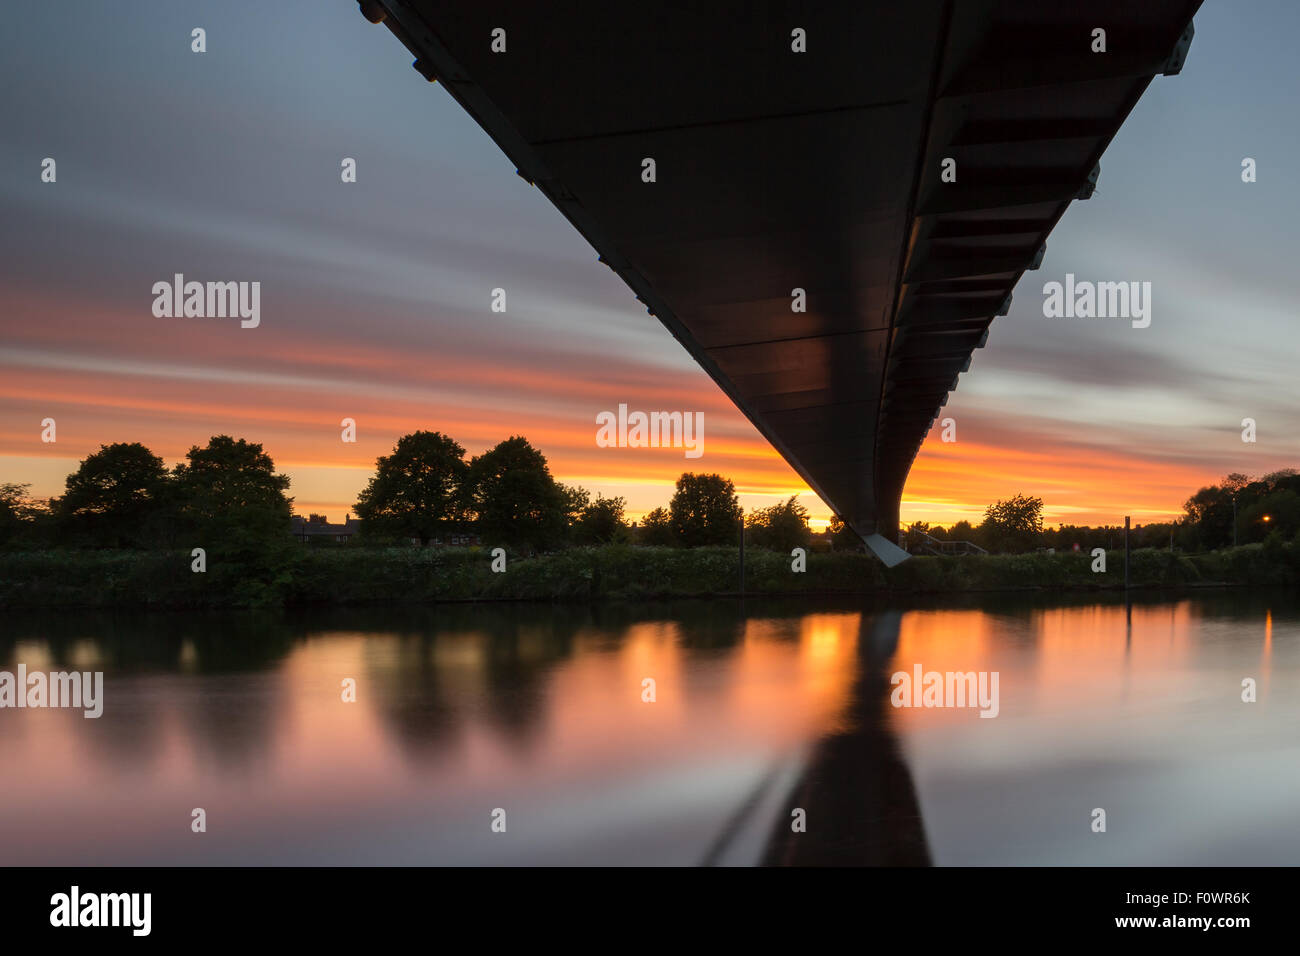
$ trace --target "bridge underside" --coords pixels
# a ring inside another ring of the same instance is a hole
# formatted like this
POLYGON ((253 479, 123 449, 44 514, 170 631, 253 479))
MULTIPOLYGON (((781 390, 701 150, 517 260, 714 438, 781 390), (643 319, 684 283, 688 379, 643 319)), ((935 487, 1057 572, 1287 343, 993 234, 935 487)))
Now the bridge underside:
POLYGON ((540 188, 828 505, 892 562, 902 488, 920 444, 1024 271, 1038 267, 1049 234, 1072 200, 1091 195, 1100 156, 1154 75, 1179 71, 1199 0, 1101 0, 1061 4, 1030 0, 917 0, 830 5, 795 2, 644 3, 364 0, 363 13, 386 24, 416 57, 416 69, 440 83, 490 134, 526 179, 540 188), (1093 52, 1095 28, 1105 29, 1106 52, 1093 52), (955 183, 940 179, 947 158, 955 159, 955 183), (803 29, 807 52, 794 52, 794 29, 803 29), (642 181, 646 158, 655 160, 655 182, 642 181), (496 29, 504 30, 505 52, 493 52, 496 29), (804 290, 806 311, 794 311, 795 290, 804 290))

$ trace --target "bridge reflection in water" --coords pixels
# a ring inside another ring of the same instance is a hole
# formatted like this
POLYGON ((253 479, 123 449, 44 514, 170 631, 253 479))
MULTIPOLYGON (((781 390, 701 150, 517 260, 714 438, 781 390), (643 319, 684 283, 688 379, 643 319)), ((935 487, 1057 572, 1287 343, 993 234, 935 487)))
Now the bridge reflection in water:
POLYGON ((858 676, 850 691, 846 729, 819 742, 803 775, 786 802, 792 808, 803 808, 809 823, 805 832, 795 832, 789 815, 778 821, 762 860, 766 865, 928 865, 931 861, 916 791, 885 711, 889 706, 891 662, 897 650, 901 616, 896 610, 861 617, 858 645, 858 676))

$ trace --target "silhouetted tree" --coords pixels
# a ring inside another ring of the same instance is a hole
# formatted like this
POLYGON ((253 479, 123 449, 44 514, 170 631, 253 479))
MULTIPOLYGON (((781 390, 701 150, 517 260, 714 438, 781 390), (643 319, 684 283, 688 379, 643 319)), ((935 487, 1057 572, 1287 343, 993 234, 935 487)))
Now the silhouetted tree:
POLYGON ((591 505, 590 493, 585 489, 579 486, 571 486, 556 482, 560 490, 565 529, 565 533, 563 539, 565 543, 577 542, 582 535, 581 527, 583 515, 591 505))
POLYGON ((563 542, 567 534, 569 516, 574 503, 573 491, 557 483, 551 475, 545 457, 522 437, 514 436, 471 460, 469 472, 470 501, 477 529, 485 544, 514 545, 540 549, 557 546, 563 542))
POLYGON ((220 434, 211 438, 206 447, 193 446, 173 471, 183 517, 196 526, 227 527, 237 525, 251 530, 271 532, 280 535, 287 534, 292 500, 285 495, 290 483, 288 476, 276 473, 274 463, 260 444, 220 434))
POLYGON ((168 508, 168 474, 164 461, 141 443, 116 443, 102 446, 99 451, 88 456, 66 480, 66 492, 56 503, 57 514, 74 539, 105 547, 135 547, 154 542, 167 518, 162 512, 168 508))
POLYGON ((670 514, 664 507, 657 507, 645 515, 640 525, 638 537, 639 543, 649 546, 672 546, 675 542, 675 538, 670 514))
POLYGON ((953 524, 947 531, 947 540, 962 540, 974 542, 975 529, 969 521, 963 519, 953 524))
POLYGON ((193 446, 173 472, 185 547, 204 547, 208 558, 208 573, 214 585, 232 591, 234 603, 253 604, 276 600, 287 581, 287 569, 296 546, 290 534, 292 499, 285 495, 291 479, 275 472, 274 463, 259 444, 223 435, 213 437, 206 447, 193 446))
POLYGON ((733 482, 716 474, 683 473, 679 478, 669 508, 675 543, 687 547, 732 544, 738 544, 742 512, 735 491, 733 482))
POLYGON ((1263 541, 1271 534, 1287 540, 1295 536, 1300 527, 1300 495, 1288 488, 1270 491, 1254 500, 1243 508, 1240 501, 1238 506, 1239 534, 1239 543, 1251 543, 1263 541))
POLYGON ((582 544, 601 544, 623 539, 627 533, 627 527, 624 519, 625 499, 621 497, 606 498, 598 494, 595 500, 586 504, 580 512, 574 530, 575 541, 582 544))
POLYGON ((1201 488, 1184 503, 1185 517, 1178 535, 1180 546, 1212 549, 1231 545, 1235 539, 1240 544, 1259 542, 1274 531, 1287 539, 1300 531, 1300 515, 1296 515, 1294 495, 1300 498, 1300 474, 1289 468, 1273 472, 1257 480, 1239 473, 1229 474, 1218 484, 1201 488), (1236 516, 1235 533, 1233 521, 1234 511, 1236 516))
POLYGON ((1042 520, 1043 502, 1041 498, 1018 494, 1009 499, 1000 500, 986 509, 984 520, 980 527, 981 534, 986 542, 984 546, 992 550, 1019 552, 1031 550, 1039 545, 1043 527, 1042 520))
POLYGON ((763 509, 757 509, 746 516, 747 542, 756 547, 788 552, 797 547, 808 548, 811 542, 811 532, 808 525, 808 509, 800 503, 797 495, 763 509))
POLYGON ((1195 528, 1195 542, 1197 547, 1216 548, 1231 545, 1233 540, 1233 492, 1217 484, 1200 489, 1184 503, 1184 510, 1188 523, 1195 528))
POLYGON ((13 547, 18 545, 36 543, 38 522, 42 519, 48 520, 49 511, 29 496, 30 483, 0 483, 0 547, 13 547))
POLYGON ((399 438, 392 454, 376 459, 376 473, 360 495, 354 510, 362 523, 362 534, 368 538, 395 536, 418 538, 423 547, 436 537, 460 529, 464 524, 468 493, 469 466, 464 459, 465 449, 451 438, 435 431, 418 431, 399 438))

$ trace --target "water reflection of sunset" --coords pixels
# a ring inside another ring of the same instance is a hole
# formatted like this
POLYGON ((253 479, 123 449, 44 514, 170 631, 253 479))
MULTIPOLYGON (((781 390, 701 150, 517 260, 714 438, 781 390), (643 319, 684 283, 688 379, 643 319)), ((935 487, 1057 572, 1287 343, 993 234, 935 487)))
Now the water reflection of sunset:
POLYGON ((105 633, 103 622, 70 626, 70 639, 51 644, 28 635, 0 649, 0 669, 20 659, 30 666, 102 666, 105 671, 105 717, 92 722, 62 711, 0 711, 0 762, 22 771, 7 774, 0 840, 11 862, 287 862, 487 862, 639 858, 692 863, 776 769, 797 766, 824 741, 859 733, 873 755, 897 744, 906 764, 882 758, 881 771, 914 776, 926 837, 937 862, 1008 859, 1016 844, 989 842, 1004 829, 1044 816, 1035 849, 1077 855, 1097 851, 1057 832, 1050 808, 1075 797, 1124 807, 1142 795, 1095 768, 1136 761, 1157 777, 1168 766, 1190 799, 1232 802, 1203 770, 1206 753, 1237 761, 1293 744, 1271 737, 1257 714, 1295 713, 1296 701, 1268 696, 1272 671, 1300 675, 1297 614, 1231 596, 1133 604, 1110 601, 1046 607, 1002 598, 980 609, 750 613, 729 602, 683 602, 668 616, 553 608, 439 609, 417 624, 304 628, 269 656, 233 669, 228 662, 266 646, 233 617, 220 637, 193 630, 163 640, 158 664, 123 665, 124 636, 105 633), (999 671, 1001 710, 991 721, 971 709, 889 707, 888 674, 918 665, 929 671, 999 671), (520 842, 490 841, 486 814, 506 807, 520 842), (1259 679, 1260 704, 1240 703, 1243 676, 1259 679), (188 831, 193 807, 208 811, 209 834, 188 831), (357 703, 341 701, 341 680, 357 679, 357 703), (656 680, 655 702, 641 699, 645 678, 656 680))

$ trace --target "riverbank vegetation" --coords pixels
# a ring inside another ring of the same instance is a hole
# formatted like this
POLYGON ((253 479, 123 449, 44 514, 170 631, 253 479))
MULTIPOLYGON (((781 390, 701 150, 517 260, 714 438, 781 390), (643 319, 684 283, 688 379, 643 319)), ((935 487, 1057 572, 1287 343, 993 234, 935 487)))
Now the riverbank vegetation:
MULTIPOLYGON (((615 600, 739 594, 741 587, 739 552, 732 547, 679 548, 617 544, 574 548, 543 555, 506 555, 503 571, 494 571, 492 554, 486 548, 297 548, 273 576, 250 575, 242 565, 209 564, 206 574, 192 574, 189 552, 162 550, 25 551, 0 553, 0 608, 77 607, 205 607, 517 600, 615 600)), ((1124 552, 1108 552, 1105 572, 1092 571, 1096 559, 1087 553, 968 556, 918 556, 891 569, 870 556, 854 552, 811 553, 804 571, 796 571, 790 554, 754 549, 745 555, 744 592, 749 595, 926 593, 1050 589, 1118 589, 1124 587, 1124 552)), ((1294 586, 1300 578, 1300 546, 1255 544, 1194 555, 1145 548, 1131 553, 1129 575, 1132 588, 1228 586, 1294 586)))

